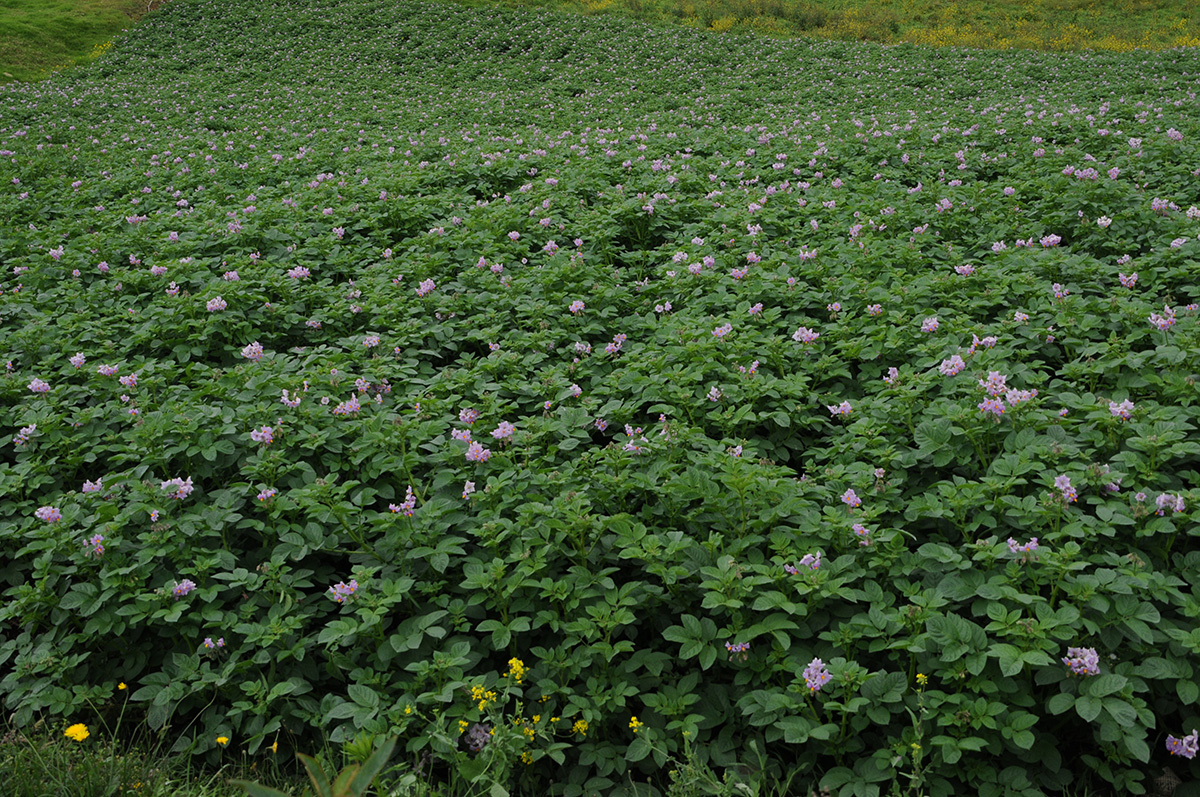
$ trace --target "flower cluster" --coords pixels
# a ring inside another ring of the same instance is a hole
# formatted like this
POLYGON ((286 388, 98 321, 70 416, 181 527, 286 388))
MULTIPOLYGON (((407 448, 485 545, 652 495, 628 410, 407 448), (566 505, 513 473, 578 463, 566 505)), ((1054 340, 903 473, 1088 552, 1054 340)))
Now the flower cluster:
POLYGON ((945 360, 940 364, 939 371, 946 376, 954 376, 961 372, 965 367, 965 362, 960 355, 956 354, 945 360))
POLYGON ((466 460, 469 462, 487 462, 491 454, 490 450, 484 447, 478 442, 472 441, 468 447, 466 454, 466 460))
POLYGON ((165 490, 174 488, 168 497, 174 500, 182 500, 188 497, 194 490, 191 477, 187 477, 186 481, 177 477, 173 479, 161 482, 161 489, 165 490))
POLYGON ((357 581, 352 579, 349 583, 340 582, 332 586, 327 590, 338 604, 344 603, 358 591, 358 585, 357 581))
POLYGON ((1200 752, 1200 732, 1194 729, 1191 734, 1181 738, 1177 738, 1172 735, 1168 735, 1166 745, 1168 752, 1173 755, 1178 755, 1185 758, 1192 759, 1200 752))
POLYGON ((852 412, 852 406, 848 401, 844 401, 838 405, 827 405, 827 409, 831 414, 833 416, 849 416, 852 412))
POLYGON ((1093 676, 1099 674, 1099 657, 1097 651, 1093 648, 1069 647, 1066 656, 1062 658, 1062 662, 1069 667, 1072 673, 1082 676, 1093 676))
POLYGON ((518 684, 522 684, 527 671, 527 669, 522 660, 514 657, 508 661, 509 669, 503 673, 503 677, 510 677, 518 684))
POLYGON ((810 693, 815 693, 821 690, 823 686, 831 680, 831 674, 826 667, 825 663, 819 658, 814 658, 802 673, 810 693))
POLYGON ((1061 500, 1065 503, 1071 503, 1076 501, 1078 496, 1077 490, 1071 484, 1069 476, 1065 475, 1060 475, 1055 478, 1054 486, 1060 493, 1061 500))
POLYGON ((258 341, 254 341, 246 346, 241 350, 241 356, 254 362, 260 361, 264 355, 264 349, 258 341))
POLYGON ((411 485, 408 485, 406 493, 406 497, 403 503, 399 505, 393 504, 389 504, 389 510, 393 513, 401 513, 410 518, 415 512, 416 497, 413 492, 411 485))
POLYGON ((172 590, 172 595, 177 599, 185 596, 195 589, 197 585, 189 579, 186 578, 181 581, 177 581, 172 590))
POLYGON ((1109 402, 1109 409, 1112 416, 1124 420, 1129 420, 1135 405, 1130 400, 1126 399, 1119 403, 1112 401, 1109 402))
POLYGON ((792 338, 794 341, 805 344, 813 344, 820 336, 820 334, 809 328, 801 326, 793 333, 792 338))
POLYGON ((49 506, 43 506, 35 511, 35 517, 47 523, 54 523, 60 521, 63 517, 61 512, 57 508, 49 506))
POLYGON ((273 428, 268 426, 264 426, 250 431, 250 436, 253 441, 265 445, 270 445, 274 442, 273 432, 273 428))

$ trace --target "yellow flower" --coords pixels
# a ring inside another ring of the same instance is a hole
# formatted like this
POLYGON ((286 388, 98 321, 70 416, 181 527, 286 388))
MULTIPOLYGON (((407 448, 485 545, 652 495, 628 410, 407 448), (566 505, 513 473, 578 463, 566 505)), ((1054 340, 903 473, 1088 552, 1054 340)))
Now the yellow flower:
POLYGON ((526 751, 521 754, 521 760, 526 764, 533 764, 533 759, 532 754, 528 751, 526 751))
POLYGON ((80 742, 84 741, 90 736, 90 732, 85 724, 79 723, 71 726, 64 731, 65 736, 75 741, 80 742))
POLYGON ((514 657, 508 662, 509 666, 509 670, 503 674, 506 677, 512 677, 518 684, 522 683, 526 672, 526 668, 522 660, 514 657))
POLYGON ((411 715, 413 710, 411 706, 412 705, 406 705, 404 713, 407 715, 411 715))
POLYGON ((644 726, 644 723, 639 721, 636 716, 632 716, 630 721, 629 726, 632 731, 636 734, 640 728, 644 726))
POLYGON ((269 748, 272 753, 272 754, 276 754, 278 749, 278 744, 276 740, 269 748))
POLYGON ((123 691, 127 689, 127 685, 123 682, 120 682, 122 683, 119 683, 117 689, 123 691))
POLYGON ((919 685, 925 685, 928 680, 928 676, 919 672, 916 676, 916 680, 919 685))
POLYGON ((576 721, 573 726, 572 731, 581 735, 586 735, 589 725, 587 721, 582 719, 576 721))
POLYGON ((469 728, 469 723, 465 720, 459 720, 460 733, 464 732, 469 728))
POLYGON ((222 747, 227 746, 229 742, 229 738, 225 736, 218 736, 216 739, 217 744, 221 745, 222 747))

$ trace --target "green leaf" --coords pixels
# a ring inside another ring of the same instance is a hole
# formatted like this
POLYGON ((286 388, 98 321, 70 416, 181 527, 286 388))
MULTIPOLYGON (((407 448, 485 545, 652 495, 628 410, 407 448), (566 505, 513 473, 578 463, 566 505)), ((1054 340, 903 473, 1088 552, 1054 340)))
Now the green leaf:
POLYGON ((248 797, 291 797, 288 793, 253 782, 233 779, 228 781, 230 785, 244 789, 248 797))
POLYGON ((1102 701, 1087 695, 1081 695, 1075 702, 1075 708, 1079 716, 1087 722, 1095 720, 1099 715, 1103 707, 1102 701))
POLYGON ((812 727, 812 721, 800 716, 789 716, 774 722, 775 726, 784 732, 784 741, 789 744, 802 744, 808 741, 812 727))
POLYGON ((1047 702, 1046 706, 1048 711, 1052 714, 1057 715, 1065 712, 1071 708, 1076 702, 1076 697, 1070 693, 1061 692, 1051 697, 1047 702))
POLYGON ((1178 680, 1176 684, 1177 693, 1181 702, 1186 705, 1190 705, 1196 703, 1200 698, 1200 686, 1193 680, 1178 680))
POLYGON ((362 765, 361 769, 351 785, 355 795, 364 794, 390 758, 397 743, 399 737, 393 736, 382 743, 375 751, 362 765))
POLYGON ((1081 685, 1081 691, 1094 697, 1101 698, 1120 691, 1127 685, 1128 679, 1123 676, 1111 673, 1105 673, 1100 675, 1086 678, 1081 685))
POLYGON ((1134 725, 1138 719, 1136 710, 1126 701, 1110 697, 1103 700, 1103 708, 1118 724, 1124 727, 1128 727, 1134 725))
POLYGON ((652 751, 651 747, 647 740, 641 736, 637 736, 629 746, 626 751, 625 759, 630 762, 636 762, 645 759, 652 751))

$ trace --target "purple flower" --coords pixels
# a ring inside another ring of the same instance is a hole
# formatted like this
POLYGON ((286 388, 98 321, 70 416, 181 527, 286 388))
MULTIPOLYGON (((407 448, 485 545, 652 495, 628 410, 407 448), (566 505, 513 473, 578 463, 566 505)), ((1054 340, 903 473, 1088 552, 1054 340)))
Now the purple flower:
POLYGON ((100 492, 102 489, 102 479, 98 479, 94 482, 85 480, 82 487, 81 492, 85 494, 100 492))
POLYGON ((241 355, 252 362, 257 362, 263 359, 263 344, 256 341, 246 344, 246 347, 241 349, 241 355))
POLYGON ((1160 516, 1166 511, 1181 512, 1185 511, 1185 502, 1183 496, 1178 496, 1166 493, 1163 493, 1156 498, 1157 511, 1156 514, 1160 516))
POLYGON ((86 361, 86 357, 81 353, 77 353, 69 359, 69 362, 77 369, 81 368, 86 361))
POLYGON ((799 327, 792 337, 794 341, 806 344, 810 344, 816 341, 819 337, 819 333, 805 327, 799 327))
POLYGON ((921 328, 921 331, 929 333, 936 332, 939 326, 939 322, 936 316, 934 317, 928 317, 923 320, 921 328))
POLYGON ((214 651, 224 647, 226 643, 223 637, 215 641, 210 637, 206 637, 201 645, 205 650, 214 651))
POLYGON ((172 590, 172 594, 178 599, 187 595, 196 588, 197 584, 186 578, 181 581, 177 581, 172 590))
POLYGON ((344 603, 357 591, 358 587, 357 581, 352 579, 348 584, 341 582, 329 588, 328 592, 332 594, 336 602, 340 604, 344 603))
POLYGON ((301 266, 297 266, 287 270, 287 275, 290 279, 297 280, 307 279, 312 275, 308 268, 301 266))
POLYGON ((1038 550, 1039 546, 1037 537, 1032 537, 1028 543, 1023 544, 1019 544, 1015 539, 1010 537, 1006 542, 1011 553, 1023 553, 1027 554, 1038 550))
POLYGON ((515 428, 509 421, 502 421, 495 430, 492 431, 491 435, 498 440, 504 441, 512 438, 515 428))
POLYGON ((725 645, 728 651, 732 654, 737 654, 744 653, 749 650, 750 645, 749 642, 734 643, 726 642, 725 645))
POLYGON ((169 497, 175 500, 182 500, 188 497, 194 491, 191 476, 185 481, 179 478, 175 478, 161 483, 161 489, 176 488, 169 496, 169 497))
POLYGON ((250 432, 251 439, 256 442, 266 445, 271 445, 273 442, 273 428, 268 426, 263 426, 250 432))
POLYGON ((416 498, 413 492, 411 485, 408 485, 405 500, 401 505, 389 504, 390 511, 394 513, 402 513, 407 517, 411 517, 415 511, 416 498))
POLYGON ((979 380, 977 384, 982 388, 990 395, 994 397, 998 397, 1006 392, 1006 376, 996 371, 991 371, 986 380, 979 380))
POLYGON ((853 489, 849 487, 841 497, 842 502, 846 504, 848 507, 853 508, 860 506, 862 502, 853 489))
POLYGON ((939 368, 940 372, 946 376, 954 376, 961 372, 965 367, 965 362, 957 353, 948 359, 944 360, 939 368))
POLYGON ((56 507, 44 506, 35 511, 35 517, 47 523, 54 523, 60 521, 63 517, 61 513, 56 507))
POLYGON ((1191 734, 1180 739, 1173 736, 1169 735, 1166 742, 1167 750, 1173 755, 1178 755, 1190 759, 1194 758, 1200 750, 1200 732, 1194 729, 1191 734))
POLYGON ((1071 503, 1076 501, 1078 496, 1076 488, 1071 485, 1069 476, 1061 475, 1056 477, 1054 484, 1055 488, 1060 491, 1062 500, 1066 503, 1071 503))
POLYGON ((713 328, 712 335, 719 339, 724 337, 732 331, 732 325, 729 323, 713 328))
POLYGON ((225 310, 227 308, 227 304, 220 295, 206 302, 206 307, 209 312, 216 312, 225 310))
POLYGON ((1069 647, 1066 657, 1062 658, 1062 662, 1069 667, 1072 673, 1083 676, 1093 676, 1099 674, 1099 657, 1097 651, 1093 648, 1069 647))
POLYGON ((851 404, 847 401, 843 401, 840 405, 827 405, 827 410, 834 416, 847 416, 851 414, 852 410, 851 404))
POLYGON ((103 542, 104 538, 102 534, 97 533, 83 543, 87 549, 85 553, 89 556, 99 558, 104 554, 104 550, 103 542))
POLYGON ((475 483, 470 481, 465 481, 462 496, 463 499, 467 499, 469 496, 475 492, 475 483))
POLYGON ((1149 317, 1150 322, 1159 330, 1165 332, 1176 324, 1175 312, 1168 306, 1164 306, 1164 314, 1160 316, 1156 313, 1151 313, 1149 317))
POLYGON ((997 398, 988 398, 977 405, 978 409, 985 414, 991 413, 997 418, 1001 417, 1006 408, 1004 402, 997 398))
POLYGON ((426 279, 421 282, 416 290, 416 292, 419 297, 423 297, 432 292, 436 287, 435 282, 431 279, 426 279))
POLYGON ((1138 278, 1138 274, 1135 272, 1128 275, 1119 272, 1118 276, 1120 284, 1125 288, 1130 289, 1136 285, 1138 278))
POLYGON ((831 679, 831 675, 826 667, 825 663, 819 658, 814 658, 803 672, 807 688, 813 693, 820 691, 825 684, 831 679))
POLYGON ((576 300, 571 302, 568 308, 571 313, 576 315, 584 310, 586 305, 582 300, 576 300))
POLYGON ((814 571, 818 570, 821 566, 822 562, 821 554, 819 551, 814 554, 806 554, 799 562, 799 567, 808 569, 814 571))
POLYGON ((277 491, 273 488, 266 488, 257 495, 257 500, 261 503, 265 503, 277 495, 277 491))
POLYGON ((491 454, 490 450, 484 447, 479 442, 471 442, 466 453, 466 458, 468 462, 487 462, 491 454))
POLYGON ((39 378, 35 378, 29 383, 28 388, 35 393, 46 393, 50 391, 51 387, 48 383, 39 378))
POLYGON ((1109 409, 1112 416, 1126 420, 1130 418, 1135 405, 1130 400, 1126 399, 1120 403, 1109 401, 1109 409))

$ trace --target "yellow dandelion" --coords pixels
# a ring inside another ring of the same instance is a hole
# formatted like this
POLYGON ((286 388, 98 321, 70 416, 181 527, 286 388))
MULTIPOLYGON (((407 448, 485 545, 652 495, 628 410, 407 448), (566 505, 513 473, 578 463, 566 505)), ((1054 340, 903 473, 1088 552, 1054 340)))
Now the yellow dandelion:
POLYGON ((85 724, 79 723, 67 728, 64 733, 65 736, 75 741, 80 742, 84 741, 90 736, 90 732, 85 724))
POLYGON ((227 746, 229 742, 229 738, 225 736, 218 736, 216 739, 217 744, 221 745, 222 747, 227 746))

